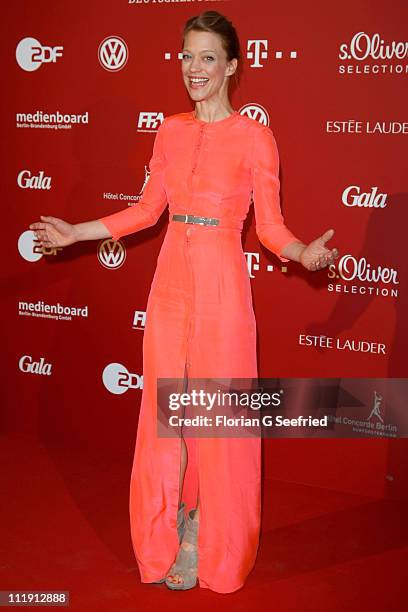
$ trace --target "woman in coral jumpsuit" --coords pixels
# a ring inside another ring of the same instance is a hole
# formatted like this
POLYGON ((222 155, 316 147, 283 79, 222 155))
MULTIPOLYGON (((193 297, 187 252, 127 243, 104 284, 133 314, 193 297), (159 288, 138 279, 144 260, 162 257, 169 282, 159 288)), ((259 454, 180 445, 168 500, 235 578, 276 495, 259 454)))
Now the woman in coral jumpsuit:
MULTIPOLYGON (((150 162, 150 175, 139 204, 93 221, 76 225, 77 239, 111 236, 116 239, 154 225, 168 206, 169 220, 148 299, 143 344, 143 389, 130 490, 130 518, 132 542, 143 582, 164 582, 171 588, 190 588, 195 585, 222 593, 232 592, 242 587, 255 561, 259 541, 261 500, 261 438, 164 438, 157 435, 157 378, 257 378, 256 329, 249 276, 241 240, 241 230, 253 198, 257 235, 262 243, 283 261, 299 261, 310 270, 324 267, 336 257, 337 249, 329 250, 323 245, 332 235, 332 229, 306 247, 284 224, 279 201, 279 157, 272 130, 233 110, 228 99, 228 80, 236 69, 239 52, 235 30, 227 19, 212 10, 187 22, 184 35, 183 78, 190 95, 196 103, 195 111, 182 112, 166 117, 158 129, 150 162), (188 449, 188 468, 181 483, 182 442, 188 449), (198 498, 197 510, 178 520, 185 507, 193 506, 198 498)), ((47 223, 32 224, 34 229, 50 229, 48 239, 57 226, 50 217, 43 217, 47 223)))

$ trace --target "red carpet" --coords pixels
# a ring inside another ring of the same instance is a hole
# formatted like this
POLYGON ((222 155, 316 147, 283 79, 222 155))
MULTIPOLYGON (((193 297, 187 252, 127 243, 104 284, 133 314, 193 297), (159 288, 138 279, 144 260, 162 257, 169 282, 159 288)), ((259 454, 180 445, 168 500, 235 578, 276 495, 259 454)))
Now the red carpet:
POLYGON ((272 610, 277 612, 320 611, 401 611, 407 609, 404 579, 408 560, 407 504, 364 497, 274 480, 264 482, 263 528, 257 563, 243 589, 231 594, 223 595, 197 588, 184 592, 172 592, 164 585, 141 585, 131 545, 128 524, 128 484, 131 468, 129 461, 103 452, 97 457, 94 450, 69 447, 57 440, 47 448, 32 436, 20 434, 2 434, 1 439, 2 489, 1 522, 1 590, 64 590, 70 592, 70 610, 112 612, 206 609, 215 604, 219 610, 243 611, 272 610))

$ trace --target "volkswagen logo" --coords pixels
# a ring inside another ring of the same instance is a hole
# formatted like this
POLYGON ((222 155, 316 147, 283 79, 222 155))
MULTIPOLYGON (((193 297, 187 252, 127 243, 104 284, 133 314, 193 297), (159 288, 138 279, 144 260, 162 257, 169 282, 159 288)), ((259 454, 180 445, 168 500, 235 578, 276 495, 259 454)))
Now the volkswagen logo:
POLYGON ((128 49, 124 40, 117 36, 109 36, 102 41, 99 46, 98 53, 99 61, 103 68, 111 72, 119 71, 126 65, 128 58, 128 49))
POLYGON ((109 238, 102 241, 98 247, 97 253, 99 262, 106 268, 111 269, 116 269, 122 266, 126 258, 126 250, 124 246, 120 240, 116 241, 111 238, 109 238))
POLYGON ((239 111, 241 115, 245 115, 252 119, 256 120, 262 125, 269 126, 269 116, 267 110, 261 105, 257 103, 248 103, 242 107, 239 111))

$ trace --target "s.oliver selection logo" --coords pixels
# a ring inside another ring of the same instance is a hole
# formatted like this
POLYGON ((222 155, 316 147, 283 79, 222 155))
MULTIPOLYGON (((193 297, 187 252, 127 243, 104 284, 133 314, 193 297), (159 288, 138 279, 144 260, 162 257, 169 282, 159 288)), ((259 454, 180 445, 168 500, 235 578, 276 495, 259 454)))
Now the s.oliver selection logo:
POLYGON ((21 170, 17 177, 17 183, 20 188, 25 189, 30 189, 51 190, 51 177, 46 176, 44 171, 42 169, 38 174, 34 175, 28 170, 21 170))
POLYGON ((126 248, 120 240, 115 241, 113 238, 107 238, 100 243, 97 250, 98 261, 107 269, 117 269, 122 266, 126 258, 126 248))
POLYGON ((372 187, 370 192, 362 192, 361 187, 354 185, 350 185, 343 191, 342 198, 342 202, 346 207, 385 208, 387 204, 387 194, 383 193, 378 193, 378 187, 372 187))
POLYGON ((112 393, 117 395, 125 393, 129 389, 143 389, 143 375, 139 375, 129 372, 127 368, 122 364, 113 362, 107 365, 104 369, 102 375, 102 380, 106 389, 112 393))
POLYGON ((361 30, 354 35, 349 43, 340 44, 339 59, 346 63, 339 65, 339 74, 406 74, 408 71, 408 65, 406 61, 399 61, 408 59, 408 42, 398 41, 387 42, 377 33, 370 35, 361 30))
POLYGON ((58 58, 62 57, 63 47, 61 46, 56 46, 52 47, 42 45, 37 39, 30 37, 26 37, 19 42, 16 48, 16 59, 18 64, 23 70, 31 72, 37 70, 43 64, 55 63, 58 58))
POLYGON ((397 270, 383 266, 369 263, 365 257, 356 258, 350 254, 346 254, 339 259, 337 264, 328 265, 328 277, 334 279, 339 279, 335 284, 329 282, 328 287, 329 292, 343 293, 364 294, 383 297, 398 297, 398 287, 399 283, 397 270))

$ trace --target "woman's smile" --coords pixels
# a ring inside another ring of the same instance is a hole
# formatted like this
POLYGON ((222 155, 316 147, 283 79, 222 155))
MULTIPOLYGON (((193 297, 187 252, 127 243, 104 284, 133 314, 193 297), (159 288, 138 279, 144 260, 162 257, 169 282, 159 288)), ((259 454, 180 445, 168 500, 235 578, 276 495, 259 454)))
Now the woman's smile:
POLYGON ((209 78, 203 77, 189 77, 188 80, 189 82, 189 86, 193 89, 197 89, 205 87, 209 81, 209 78))

